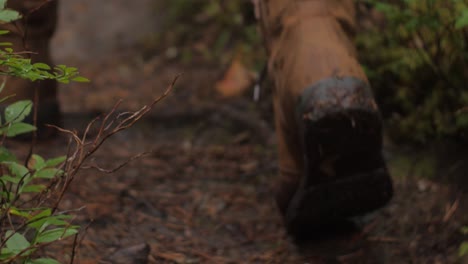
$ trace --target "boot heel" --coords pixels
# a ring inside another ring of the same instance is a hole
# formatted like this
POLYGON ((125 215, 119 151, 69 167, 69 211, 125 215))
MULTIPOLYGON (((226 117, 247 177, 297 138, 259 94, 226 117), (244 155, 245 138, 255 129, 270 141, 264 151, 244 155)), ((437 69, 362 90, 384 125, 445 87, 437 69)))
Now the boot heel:
POLYGON ((336 80, 325 80, 306 90, 302 99, 300 112, 303 141, 304 165, 304 174, 297 190, 287 208, 285 218, 287 227, 290 233, 296 234, 302 230, 327 225, 371 212, 383 206, 391 199, 393 192, 392 182, 382 155, 382 125, 380 116, 367 83, 354 78, 344 78, 336 80))

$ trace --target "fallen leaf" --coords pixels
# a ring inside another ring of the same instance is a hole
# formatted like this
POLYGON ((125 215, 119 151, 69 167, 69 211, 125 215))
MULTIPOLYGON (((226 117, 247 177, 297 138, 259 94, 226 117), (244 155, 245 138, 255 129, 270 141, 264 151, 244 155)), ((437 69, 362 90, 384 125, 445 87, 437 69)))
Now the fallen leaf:
POLYGON ((249 88, 253 85, 254 79, 252 75, 239 60, 233 60, 231 64, 227 70, 224 74, 223 78, 217 82, 215 87, 217 92, 224 98, 236 97, 241 95, 249 88))

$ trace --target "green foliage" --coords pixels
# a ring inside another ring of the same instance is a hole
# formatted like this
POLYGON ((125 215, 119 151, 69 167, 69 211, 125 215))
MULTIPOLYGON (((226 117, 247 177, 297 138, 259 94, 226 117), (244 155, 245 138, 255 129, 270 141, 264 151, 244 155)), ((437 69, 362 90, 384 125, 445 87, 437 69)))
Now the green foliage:
POLYGON ((156 39, 157 45, 164 46, 169 51, 184 61, 188 61, 200 57, 211 62, 220 62, 224 63, 230 60, 235 55, 242 55, 243 60, 248 64, 252 66, 258 66, 260 60, 264 59, 263 49, 254 19, 253 8, 250 0, 234 0, 230 1, 218 0, 195 0, 191 1, 181 0, 175 0, 162 3, 161 9, 167 10, 165 20, 167 23, 163 28, 169 29, 156 39))
MULTIPOLYGON (((80 227, 70 224, 73 216, 68 213, 58 211, 56 207, 51 207, 47 202, 54 182, 57 182, 66 175, 60 166, 66 161, 64 156, 46 160, 38 155, 33 154, 27 161, 27 166, 23 165, 3 144, 4 138, 32 132, 37 129, 32 125, 24 122, 25 118, 31 114, 33 102, 29 100, 22 100, 8 105, 5 109, 0 124, 0 186, 0 263, 48 264, 57 264, 56 260, 49 258, 40 258, 37 250, 47 245, 77 234, 80 227)), ((69 83, 70 81, 87 82, 86 78, 80 76, 76 68, 60 65, 52 67, 43 63, 33 63, 22 55, 9 48, 10 43, 0 43, 6 49, 0 49, 0 75, 17 77, 33 81, 52 79, 64 83, 69 83)), ((13 10, 5 9, 6 0, 0 0, 0 21, 9 22, 20 18, 19 14, 13 10)), ((0 99, 1 103, 12 96, 8 96, 0 99)), ((4 81, 0 87, 0 91, 7 85, 4 81)), ((8 34, 8 31, 0 31, 0 35, 8 34)))
MULTIPOLYGON (((458 253, 459 257, 462 257, 468 254, 468 242, 464 241, 459 247, 458 253)), ((461 232, 463 235, 467 235, 468 233, 468 226, 467 228, 466 226, 461 229, 461 232)))
MULTIPOLYGON (((15 52, 10 48, 5 48, 4 50, 0 50, 0 75, 12 76, 30 80, 31 81, 36 81, 48 79, 53 79, 63 83, 69 83, 70 81, 83 82, 88 82, 89 80, 79 75, 77 68, 73 67, 68 67, 64 65, 58 65, 52 68, 48 65, 43 63, 31 63, 31 59, 24 58, 23 56, 15 52)), ((0 32, 0 34, 7 34, 6 32, 0 32)))
POLYGON ((468 1, 456 0, 396 0, 388 1, 366 0, 366 2, 385 16, 385 25, 378 25, 358 35, 357 42, 365 69, 374 87, 391 135, 397 139, 402 139, 422 143, 438 137, 466 138, 465 134, 468 128, 468 116, 456 114, 458 110, 468 104, 468 90, 465 89, 468 60, 468 1))
POLYGON ((0 0, 0 21, 4 23, 9 22, 15 21, 21 17, 19 13, 17 11, 9 9, 6 8, 6 4, 7 0, 0 0))
POLYGON ((78 233, 79 227, 71 224, 73 216, 67 213, 57 211, 40 203, 44 201, 47 194, 50 190, 48 185, 64 176, 64 171, 58 167, 66 160, 64 156, 46 160, 38 155, 32 155, 28 162, 28 166, 21 165, 17 159, 8 149, 0 147, 0 163, 3 173, 0 177, 0 263, 41 263, 46 264, 59 263, 55 260, 49 258, 34 258, 36 252, 40 248, 78 233))

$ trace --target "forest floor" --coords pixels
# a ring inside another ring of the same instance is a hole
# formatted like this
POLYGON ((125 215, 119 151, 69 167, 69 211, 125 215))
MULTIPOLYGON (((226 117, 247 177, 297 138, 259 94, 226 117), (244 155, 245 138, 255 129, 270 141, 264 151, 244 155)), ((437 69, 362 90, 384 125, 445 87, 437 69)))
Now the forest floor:
MULTIPOLYGON (((152 30, 157 30, 158 19, 147 10, 151 0, 132 2, 121 0, 62 0, 60 25, 53 46, 56 62, 78 67, 83 75, 91 79, 91 84, 75 84, 61 88, 60 99, 64 116, 64 127, 82 132, 87 123, 98 114, 109 111, 118 99, 124 99, 120 111, 136 110, 162 94, 176 76, 182 73, 169 97, 156 105, 152 112, 130 129, 116 135, 103 145, 90 162, 102 168, 111 169, 140 153, 148 153, 112 174, 92 170, 82 170, 73 183, 62 204, 63 209, 81 208, 75 222, 87 228, 76 254, 76 263, 146 263, 135 259, 135 254, 152 263, 464 263, 458 256, 458 248, 466 237, 460 232, 466 221, 468 201, 465 194, 458 189, 435 180, 411 176, 409 172, 391 166, 395 185, 395 196, 388 206, 367 218, 360 232, 340 234, 331 229, 330 236, 311 243, 296 245, 286 235, 269 189, 277 174, 274 132, 267 112, 245 96, 232 99, 217 99, 212 85, 222 74, 219 65, 206 65, 196 62, 183 64, 160 55, 145 58, 138 49, 139 39, 152 30)), ((48 158, 65 153, 68 140, 64 135, 56 139, 38 144, 36 151, 48 158)), ((49 253, 61 255, 63 262, 71 257, 71 241, 66 241, 59 251, 49 253)), ((26 152, 29 145, 12 141, 11 146, 19 152, 26 152)))

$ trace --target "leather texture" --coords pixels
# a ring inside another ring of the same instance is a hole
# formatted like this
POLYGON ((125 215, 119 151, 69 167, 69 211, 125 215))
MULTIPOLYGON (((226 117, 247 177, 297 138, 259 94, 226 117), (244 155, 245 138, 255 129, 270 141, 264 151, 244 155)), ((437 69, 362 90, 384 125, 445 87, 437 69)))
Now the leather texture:
POLYGON ((356 28, 354 0, 257 0, 256 7, 262 32, 269 57, 268 66, 269 75, 273 79, 275 92, 274 99, 275 121, 278 145, 280 175, 275 187, 277 205, 290 226, 303 221, 319 222, 320 212, 334 211, 333 206, 339 206, 339 192, 334 199, 333 190, 336 183, 337 193, 349 186, 356 189, 348 191, 357 193, 371 186, 380 186, 374 191, 384 193, 375 204, 355 205, 375 196, 373 192, 361 196, 357 195, 355 204, 324 216, 324 222, 333 215, 344 217, 375 209, 385 204, 392 195, 391 181, 381 154, 382 136, 380 115, 369 85, 367 77, 358 61, 352 38, 356 28), (358 161, 356 167, 351 162, 337 156, 353 156, 353 147, 357 153, 363 153, 364 160, 370 155, 378 158, 370 160, 370 166, 358 161), (311 197, 321 200, 325 189, 330 201, 310 201, 311 197), (325 143, 320 140, 333 142, 324 150, 331 153, 321 153, 325 143), (344 124, 351 124, 357 120, 357 129, 344 124), (368 145, 369 148, 360 149, 359 145, 368 145), (338 170, 341 178, 333 178, 338 170), (343 170, 336 169, 339 165, 343 165, 343 170), (348 154, 347 146, 352 149, 348 154), (327 128, 332 133, 326 134, 327 128))

